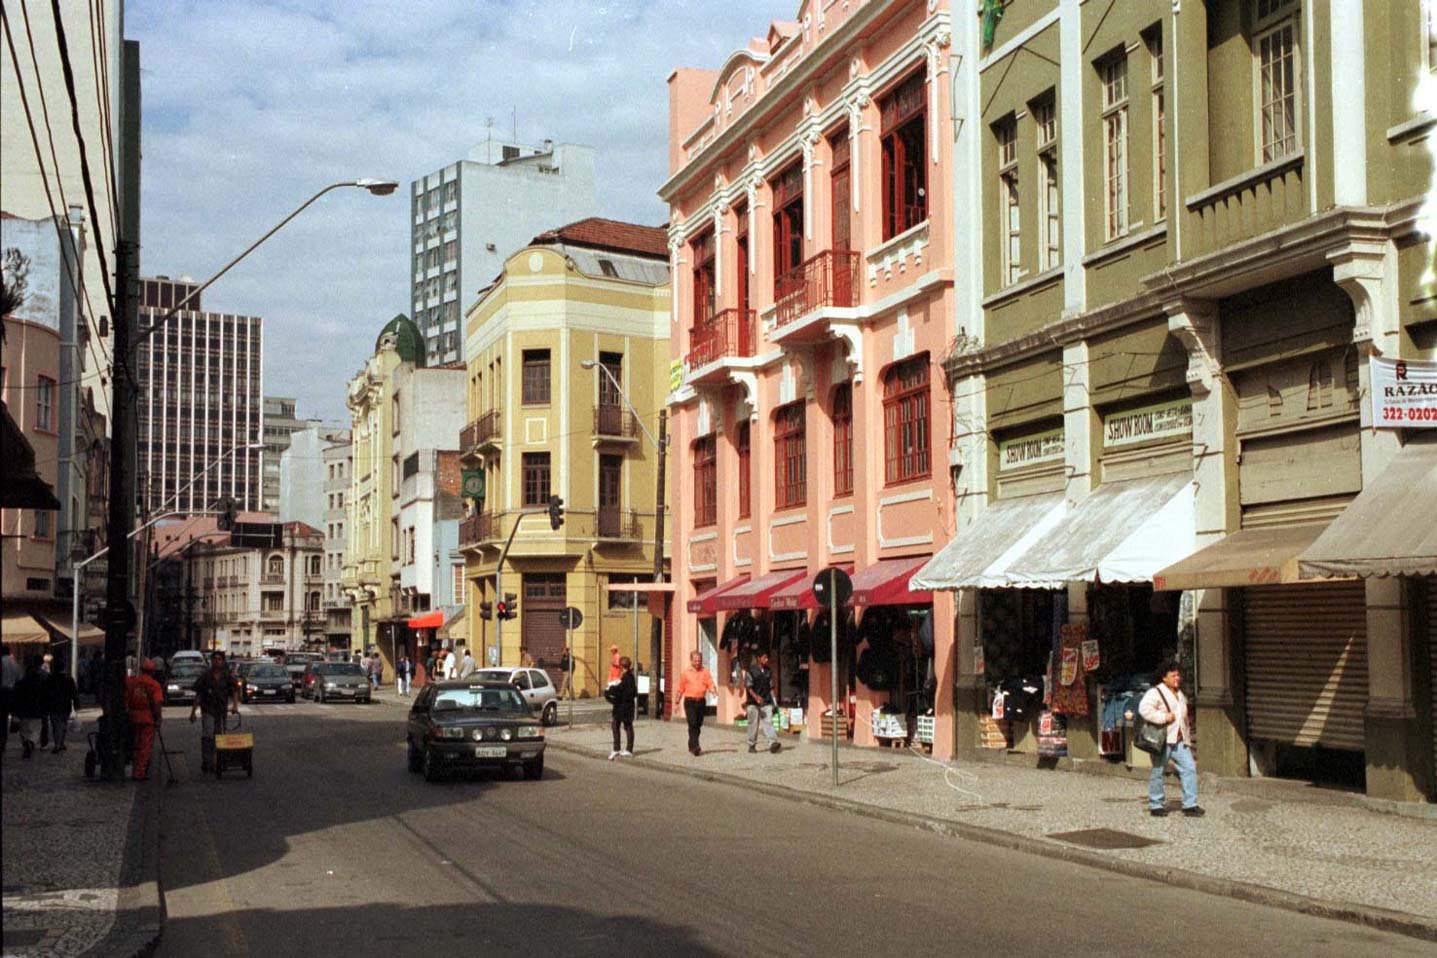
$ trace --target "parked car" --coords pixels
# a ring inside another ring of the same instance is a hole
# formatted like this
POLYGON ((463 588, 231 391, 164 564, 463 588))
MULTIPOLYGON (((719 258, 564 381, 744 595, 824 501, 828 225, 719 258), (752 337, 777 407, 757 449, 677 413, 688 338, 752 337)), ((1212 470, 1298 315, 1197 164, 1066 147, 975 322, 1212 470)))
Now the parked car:
POLYGON ((546 740, 542 726, 536 722, 520 691, 506 681, 492 682, 465 680, 449 680, 424 686, 408 715, 406 734, 409 771, 423 774, 428 782, 448 771, 488 769, 521 770, 528 780, 542 779, 546 740))
POLYGON ((540 669, 520 667, 498 667, 478 670, 475 674, 482 682, 507 683, 518 690, 532 712, 539 715, 545 726, 556 724, 558 716, 558 691, 546 673, 540 669))
POLYGON ((245 673, 241 686, 241 701, 247 703, 251 701, 278 701, 295 702, 295 693, 289 674, 284 667, 271 663, 256 663, 245 673))
POLYGON ((369 679, 359 664, 342 662, 316 662, 311 665, 313 674, 311 695, 321 704, 334 699, 351 698, 358 702, 367 703, 371 701, 372 689, 369 679))
POLYGON ((196 697, 195 686, 200 677, 208 669, 203 662, 182 661, 179 665, 172 664, 168 676, 165 681, 163 701, 165 705, 195 702, 196 697))

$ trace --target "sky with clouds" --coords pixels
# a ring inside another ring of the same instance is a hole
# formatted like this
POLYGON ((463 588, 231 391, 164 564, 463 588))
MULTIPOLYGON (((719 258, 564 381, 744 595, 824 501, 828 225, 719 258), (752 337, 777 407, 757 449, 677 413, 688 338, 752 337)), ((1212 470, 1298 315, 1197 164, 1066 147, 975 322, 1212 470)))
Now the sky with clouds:
POLYGON ((203 294, 206 309, 265 317, 265 393, 298 397, 300 415, 346 422, 345 384, 369 355, 379 326, 408 303, 408 181, 461 157, 486 135, 486 118, 493 117, 497 135, 509 135, 516 114, 520 142, 578 142, 596 147, 598 204, 601 215, 658 225, 668 217, 655 192, 666 176, 667 76, 676 65, 717 68, 730 52, 798 10, 797 0, 512 0, 128 0, 125 35, 141 43, 143 115, 142 268, 146 275, 207 277, 317 189, 332 182, 366 176, 399 180, 401 191, 384 199, 350 189, 329 194, 203 294))

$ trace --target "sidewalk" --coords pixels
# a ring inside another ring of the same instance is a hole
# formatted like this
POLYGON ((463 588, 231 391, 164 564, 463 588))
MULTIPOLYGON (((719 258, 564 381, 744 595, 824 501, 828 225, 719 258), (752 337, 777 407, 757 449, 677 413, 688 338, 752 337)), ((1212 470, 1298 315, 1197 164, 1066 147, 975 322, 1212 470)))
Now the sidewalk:
MULTIPOLYGON (((640 721, 632 764, 756 790, 783 797, 1223 895, 1437 940, 1437 874, 1428 866, 1437 859, 1437 822, 1381 814, 1348 804, 1266 799, 1214 787, 1220 780, 1204 781, 1200 799, 1208 814, 1198 821, 1175 814, 1156 819, 1146 813, 1146 784, 1128 779, 973 762, 942 763, 910 750, 841 748, 839 789, 833 789, 829 747, 782 734, 783 752, 748 754, 743 730, 706 724, 701 757, 688 755, 684 723, 640 721)), ((608 728, 551 729, 550 748, 606 759, 611 745, 608 728)), ((1169 783, 1169 807, 1176 810, 1176 780, 1169 783)))
MULTIPOLYGON (((93 730, 98 709, 82 709, 83 733, 69 736, 65 753, 39 752, 23 761, 18 736, 12 734, 4 755, 0 828, 3 832, 3 953, 6 958, 73 958, 84 955, 128 958, 149 949, 161 933, 162 905, 158 881, 159 808, 165 780, 162 766, 142 785, 100 782, 83 778, 83 764, 88 745, 85 733, 93 730)), ((154 762, 163 763, 157 746, 154 762)))

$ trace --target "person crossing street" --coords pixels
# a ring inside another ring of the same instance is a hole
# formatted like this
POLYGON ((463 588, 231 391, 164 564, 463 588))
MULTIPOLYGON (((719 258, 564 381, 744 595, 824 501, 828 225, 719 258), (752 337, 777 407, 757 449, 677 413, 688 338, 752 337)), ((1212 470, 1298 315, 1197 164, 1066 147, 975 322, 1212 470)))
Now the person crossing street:
POLYGON ((189 719, 192 724, 196 719, 197 713, 202 712, 203 718, 201 729, 202 772, 213 772, 215 757, 215 737, 223 728, 226 710, 233 714, 239 714, 239 684, 226 667, 224 651, 215 650, 211 655, 211 669, 200 676, 195 686, 196 699, 192 707, 189 719))
POLYGON ((773 674, 769 666, 769 652, 761 651, 754 658, 748 670, 744 673, 743 680, 748 731, 748 752, 755 753, 759 732, 763 733, 767 750, 773 754, 781 750, 772 721, 774 709, 773 674))

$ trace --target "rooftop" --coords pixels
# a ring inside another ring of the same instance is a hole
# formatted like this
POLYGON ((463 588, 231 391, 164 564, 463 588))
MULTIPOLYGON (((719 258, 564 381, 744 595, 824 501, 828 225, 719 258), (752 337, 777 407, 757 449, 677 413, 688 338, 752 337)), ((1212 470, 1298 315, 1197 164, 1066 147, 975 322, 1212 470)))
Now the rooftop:
POLYGON ((537 235, 532 241, 533 245, 561 244, 623 252, 663 259, 668 257, 667 232, 664 227, 653 227, 598 217, 590 217, 537 235))

